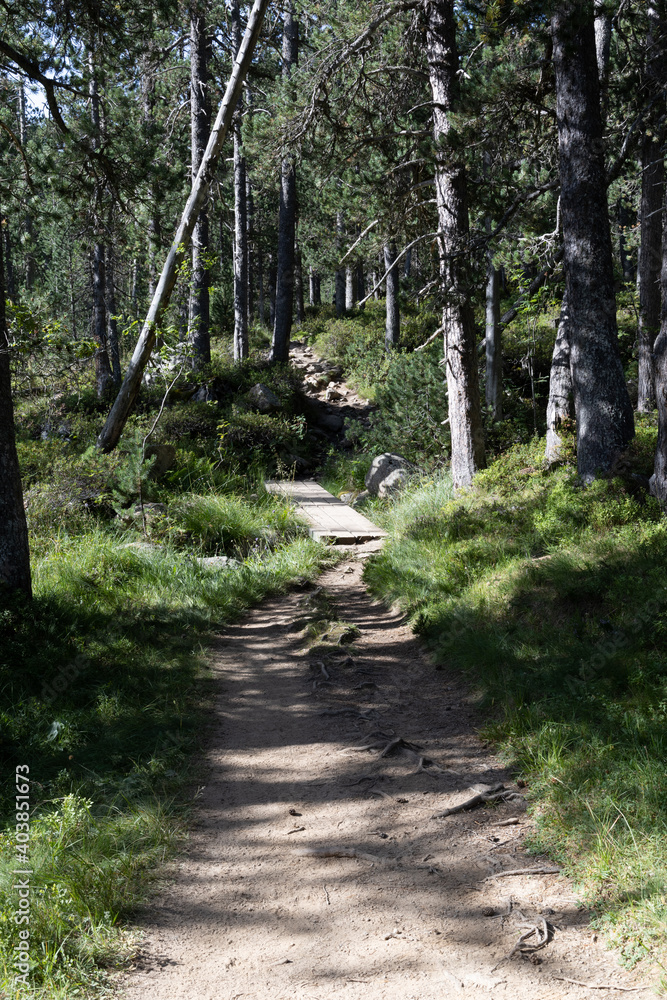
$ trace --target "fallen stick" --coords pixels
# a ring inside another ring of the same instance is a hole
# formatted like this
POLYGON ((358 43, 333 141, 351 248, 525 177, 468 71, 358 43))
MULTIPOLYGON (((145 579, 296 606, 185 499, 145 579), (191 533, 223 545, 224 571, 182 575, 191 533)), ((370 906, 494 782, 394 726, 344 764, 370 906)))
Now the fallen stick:
POLYGON ((618 985, 608 984, 600 984, 588 983, 566 977, 554 976, 552 978, 559 981, 563 981, 572 984, 581 986, 585 988, 592 989, 617 990, 627 992, 639 992, 646 991, 649 987, 626 987, 618 985))
POLYGON ((519 817, 512 817, 489 825, 496 827, 504 827, 519 824, 520 822, 519 817))
POLYGON ((555 874, 560 874, 561 868, 542 866, 540 867, 530 867, 497 873, 487 876, 483 881, 495 878, 519 875, 555 874))
POLYGON ((293 854, 303 857, 328 858, 349 858, 370 861, 374 863, 380 863, 382 859, 374 855, 359 850, 355 848, 335 848, 302 848, 294 850, 293 854))

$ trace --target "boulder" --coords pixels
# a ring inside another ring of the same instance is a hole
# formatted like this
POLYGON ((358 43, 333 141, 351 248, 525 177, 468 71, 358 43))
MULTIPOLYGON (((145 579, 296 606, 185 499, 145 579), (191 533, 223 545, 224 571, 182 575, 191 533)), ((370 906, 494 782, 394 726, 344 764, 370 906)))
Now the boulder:
POLYGON ((262 383, 256 383, 249 391, 247 396, 252 405, 261 413, 266 414, 272 413, 281 409, 281 403, 275 393, 262 383))
POLYGON ((416 471, 416 467, 401 456, 391 453, 384 453, 375 457, 365 478, 365 484, 369 493, 380 496, 386 496, 400 487, 405 481, 409 473, 416 471), (387 484, 380 493, 380 487, 386 482, 387 484), (401 477, 394 474, 398 472, 402 473, 401 477))
POLYGON ((240 566, 240 562, 232 557, 221 555, 222 556, 202 557, 197 559, 198 564, 203 568, 215 570, 228 569, 240 566))
POLYGON ((396 492, 407 483, 408 476, 407 472, 403 469, 396 469, 391 472, 379 483, 377 492, 378 498, 385 498, 396 492))
POLYGON ((344 421, 342 417, 339 414, 331 412, 323 412, 318 416, 317 421, 318 425, 322 428, 333 433, 337 433, 343 429, 344 421))

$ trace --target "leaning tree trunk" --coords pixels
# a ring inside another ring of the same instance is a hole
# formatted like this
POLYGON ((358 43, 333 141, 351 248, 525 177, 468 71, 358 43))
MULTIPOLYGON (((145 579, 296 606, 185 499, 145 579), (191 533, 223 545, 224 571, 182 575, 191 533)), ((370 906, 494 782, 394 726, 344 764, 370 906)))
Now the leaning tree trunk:
MULTIPOLYGON (((248 341, 248 267, 246 169, 246 163, 242 147, 241 122, 242 105, 240 100, 234 119, 234 141, 233 154, 234 176, 234 217, 235 221, 234 234, 234 360, 238 362, 246 358, 249 352, 248 341)), ((235 57, 241 43, 240 5, 239 0, 233 0, 231 9, 232 29, 232 46, 235 57)))
MULTIPOLYGON (((206 21, 206 5, 193 5, 191 12, 191 35, 190 39, 191 65, 190 103, 191 109, 191 166, 193 183, 198 174, 210 134, 210 123, 208 75, 209 40, 206 21)), ((207 207, 204 203, 199 213, 192 235, 192 284, 190 300, 190 322, 189 341, 193 352, 192 367, 197 369, 210 362, 210 308, 207 260, 209 248, 209 227, 207 207)))
POLYGON ((15 430, 11 386, 10 362, 5 310, 4 256, 2 242, 0 238, 0 600, 3 590, 20 590, 31 597, 31 580, 28 536, 18 459, 15 440, 15 430))
POLYGON ((399 270, 396 261, 397 254, 395 242, 384 245, 384 263, 387 274, 386 281, 386 311, 385 334, 385 349, 388 354, 399 346, 400 336, 399 280, 399 270))
POLYGON ((570 364, 569 322, 566 291, 562 301, 557 334, 553 352, 550 376, 549 395, 547 410, 547 426, 545 460, 550 465, 559 461, 562 456, 562 446, 561 429, 564 419, 574 417, 572 401, 572 380, 570 364))
MULTIPOLYGON (((281 179, 277 265, 276 299, 271 358, 272 362, 286 362, 289 356, 289 345, 293 314, 295 274, 295 243, 297 198, 296 189, 296 168, 293 157, 285 152, 281 164, 281 179)), ((282 69, 284 81, 288 81, 293 67, 298 64, 298 23, 294 15, 294 3, 288 0, 284 20, 282 44, 282 69)))
POLYGON ((655 405, 654 393, 653 346, 660 324, 660 278, 662 229, 661 214, 665 176, 662 142, 660 136, 660 112, 665 109, 659 107, 656 99, 660 91, 665 24, 655 3, 648 3, 648 16, 649 28, 647 36, 645 72, 647 97, 653 100, 641 148, 641 195, 639 215, 640 243, 638 258, 637 282, 639 299, 638 346, 638 398, 637 409, 641 412, 651 411, 655 405))
POLYGON ((484 465, 484 439, 478 380, 474 317, 465 278, 464 258, 467 253, 469 226, 465 168, 450 148, 454 127, 449 118, 459 99, 458 56, 456 41, 456 23, 453 0, 438 0, 427 4, 427 54, 433 103, 434 136, 436 148, 435 178, 439 228, 438 241, 441 289, 446 297, 443 309, 444 346, 446 362, 451 440, 451 470, 455 489, 469 486, 476 471, 484 465))
POLYGON ((651 491, 658 499, 663 507, 667 507, 667 187, 663 212, 661 284, 661 315, 660 330, 654 345, 655 393, 658 414, 658 438, 655 458, 654 473, 650 481, 651 491))
POLYGON ((634 434, 632 409, 619 356, 611 241, 606 194, 606 181, 592 4, 567 0, 552 17, 553 59, 555 68, 565 274, 566 278, 574 404, 577 423, 578 472, 585 482, 593 479, 598 472, 608 473, 634 434))
POLYGON ((182 214, 157 287, 122 385, 97 442, 98 447, 104 451, 111 451, 117 444, 140 388, 144 370, 156 340, 156 329, 169 303, 179 270, 184 260, 197 218, 207 196, 217 167, 238 98, 253 55, 269 0, 255 0, 249 16, 244 38, 229 80, 196 178, 182 214))

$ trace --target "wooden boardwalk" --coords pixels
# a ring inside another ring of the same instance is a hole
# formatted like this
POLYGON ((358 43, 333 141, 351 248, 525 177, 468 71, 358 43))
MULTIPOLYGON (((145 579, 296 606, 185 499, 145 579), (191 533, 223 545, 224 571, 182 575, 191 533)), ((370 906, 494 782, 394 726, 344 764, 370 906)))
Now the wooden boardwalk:
POLYGON ((267 481, 265 485, 268 492, 283 494, 295 502, 298 511, 310 524, 309 534, 313 539, 338 543, 359 543, 387 537, 387 532, 379 528, 360 513, 325 490, 313 480, 301 481, 267 481))

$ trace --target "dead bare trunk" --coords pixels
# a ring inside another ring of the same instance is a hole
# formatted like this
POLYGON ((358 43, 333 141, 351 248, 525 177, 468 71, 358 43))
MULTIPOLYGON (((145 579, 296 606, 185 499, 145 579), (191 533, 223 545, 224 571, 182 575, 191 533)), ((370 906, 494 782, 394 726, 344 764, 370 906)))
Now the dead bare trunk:
POLYGON ((388 353, 399 346, 400 338, 399 278, 398 267, 396 260, 397 253, 395 242, 384 245, 384 266, 387 273, 386 282, 386 311, 385 334, 385 351, 388 353))
POLYGON ((661 297, 661 317, 660 330, 654 346, 655 395, 658 413, 658 438, 655 458, 654 473, 651 479, 651 491, 658 499, 663 506, 667 508, 667 188, 666 186, 662 220, 663 225, 662 234, 661 297))
POLYGON ((232 71, 202 162, 180 221, 157 288, 123 383, 98 440, 98 447, 108 452, 116 446, 140 388, 143 372, 155 342, 156 329, 168 304, 198 216, 207 195, 231 121, 232 117, 253 53, 269 0, 254 0, 243 41, 232 71))
POLYGON ((486 365, 485 395, 486 403, 492 419, 497 421, 502 419, 502 349, 500 319, 499 272, 494 267, 491 253, 487 265, 485 341, 486 365))
MULTIPOLYGON (((210 42, 206 20, 207 10, 205 5, 193 5, 191 12, 190 52, 191 68, 190 102, 191 108, 191 164, 193 184, 198 173, 210 136, 210 121, 208 77, 208 62, 210 42)), ((192 366, 195 371, 210 362, 210 311, 209 284, 207 260, 209 251, 209 224, 207 206, 204 200, 194 227, 192 237, 192 284, 190 302, 189 342, 193 351, 192 366)))
MULTIPOLYGON (((242 146, 241 122, 242 102, 239 101, 234 120, 234 147, 233 154, 234 176, 234 294, 234 360, 238 362, 246 358, 249 352, 248 337, 248 256, 247 230, 248 226, 246 184, 246 164, 242 146)), ((232 32, 232 48, 235 56, 240 46, 241 36, 240 4, 238 0, 233 0, 231 8, 232 32)))
POLYGON ((465 266, 469 229, 465 168, 447 146, 452 129, 449 114, 456 109, 459 97, 459 62, 456 41, 456 24, 453 0, 438 0, 427 4, 427 54, 433 103, 433 117, 436 152, 435 182, 440 236, 438 242, 441 289, 444 296, 443 321, 451 439, 451 469, 455 489, 465 488, 471 484, 476 471, 485 465, 483 426, 479 392, 474 318, 465 276, 465 266))
POLYGON ((113 246, 110 242, 107 248, 105 275, 105 282, 107 325, 107 343, 108 353, 111 364, 113 382, 115 386, 120 386, 122 378, 118 332, 115 280, 115 257, 113 246))

